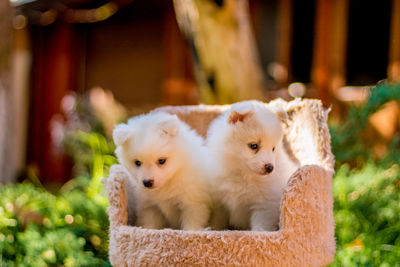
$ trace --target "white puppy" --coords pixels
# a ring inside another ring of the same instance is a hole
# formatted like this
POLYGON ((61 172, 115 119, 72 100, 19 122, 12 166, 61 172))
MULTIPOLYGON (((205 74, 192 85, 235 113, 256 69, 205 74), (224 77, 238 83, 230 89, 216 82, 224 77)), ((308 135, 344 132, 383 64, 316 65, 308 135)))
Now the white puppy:
POLYGON ((113 133, 114 141, 117 145, 116 154, 120 162, 130 173, 134 181, 134 188, 137 204, 137 225, 146 228, 159 229, 167 227, 188 230, 199 230, 207 226, 210 215, 211 199, 206 179, 204 161, 206 150, 203 144, 203 139, 175 116, 161 112, 156 112, 132 118, 125 124, 117 125, 113 133))
POLYGON ((213 172, 213 184, 214 194, 219 197, 221 202, 229 212, 229 224, 235 228, 246 230, 247 229, 258 231, 265 230, 270 231, 278 229, 280 201, 283 189, 292 173, 296 170, 296 166, 290 161, 283 149, 282 141, 283 133, 278 116, 285 118, 286 114, 283 110, 272 112, 262 102, 254 101, 245 101, 234 104, 211 124, 207 136, 207 145, 210 155, 212 166, 209 167, 213 172))

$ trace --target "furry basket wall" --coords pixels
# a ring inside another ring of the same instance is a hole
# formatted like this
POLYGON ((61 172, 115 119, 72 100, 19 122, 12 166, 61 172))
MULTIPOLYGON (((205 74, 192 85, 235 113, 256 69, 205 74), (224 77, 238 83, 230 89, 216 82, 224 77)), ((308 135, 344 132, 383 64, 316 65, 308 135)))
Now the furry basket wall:
MULTIPOLYGON (((325 266, 333 261, 335 249, 332 189, 332 181, 334 162, 330 147, 330 137, 327 125, 327 112, 318 100, 296 100, 289 102, 275 100, 265 105, 272 107, 280 107, 287 111, 288 117, 284 124, 284 147, 290 158, 301 166, 290 178, 284 192, 281 203, 280 230, 272 232, 235 231, 189 231, 165 229, 161 230, 154 230, 131 226, 127 221, 132 222, 135 217, 133 203, 127 203, 125 185, 129 175, 121 165, 112 166, 109 177, 105 183, 110 204, 108 211, 110 222, 109 258, 113 266, 325 266)), ((201 106, 165 107, 157 109, 176 114, 200 134, 204 136, 211 121, 229 107, 226 106, 201 106)))

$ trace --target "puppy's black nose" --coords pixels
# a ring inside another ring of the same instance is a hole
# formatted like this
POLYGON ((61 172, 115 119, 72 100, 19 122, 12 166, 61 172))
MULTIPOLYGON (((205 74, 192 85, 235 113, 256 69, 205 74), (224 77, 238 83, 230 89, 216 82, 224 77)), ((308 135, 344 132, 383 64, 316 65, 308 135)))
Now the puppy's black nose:
POLYGON ((274 167, 272 164, 269 163, 265 165, 265 169, 266 173, 271 173, 273 171, 274 167))
POLYGON ((143 185, 148 188, 151 188, 153 186, 154 180, 152 179, 145 179, 147 180, 143 180, 143 185))

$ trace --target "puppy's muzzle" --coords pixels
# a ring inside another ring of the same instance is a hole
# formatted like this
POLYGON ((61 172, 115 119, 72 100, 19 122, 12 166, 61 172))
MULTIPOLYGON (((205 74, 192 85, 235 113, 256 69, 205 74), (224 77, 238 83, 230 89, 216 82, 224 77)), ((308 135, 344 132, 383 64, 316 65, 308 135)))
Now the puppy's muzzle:
POLYGON ((265 167, 265 173, 269 174, 270 173, 273 171, 274 167, 272 164, 268 163, 269 164, 265 164, 264 169, 265 167))
POLYGON ((146 179, 144 180, 143 181, 143 185, 148 188, 151 188, 153 186, 154 182, 154 180, 152 179, 146 179))

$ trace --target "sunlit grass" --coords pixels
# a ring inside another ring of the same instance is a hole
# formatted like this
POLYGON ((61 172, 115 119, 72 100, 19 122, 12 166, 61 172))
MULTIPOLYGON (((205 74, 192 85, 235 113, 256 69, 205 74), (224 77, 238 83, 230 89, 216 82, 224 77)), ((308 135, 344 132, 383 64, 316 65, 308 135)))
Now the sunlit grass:
POLYGON ((339 168, 335 177, 333 190, 334 194, 334 213, 336 225, 337 251, 335 259, 334 266, 400 266, 400 168, 397 164, 387 169, 373 163, 368 163, 362 170, 350 170, 348 166, 344 165, 339 168))

